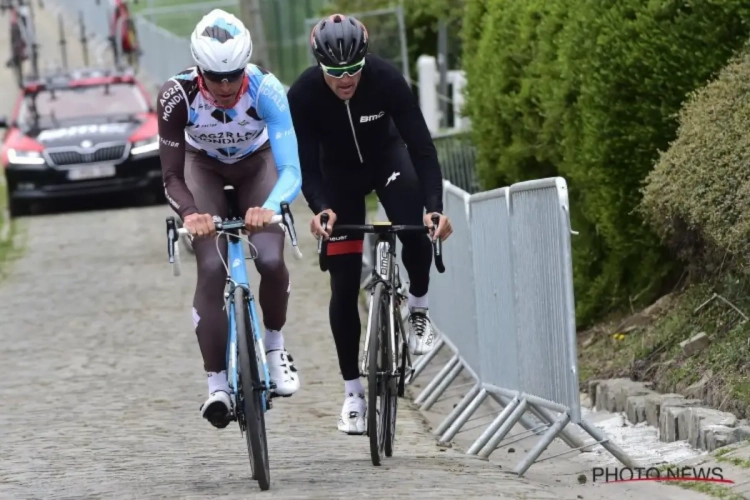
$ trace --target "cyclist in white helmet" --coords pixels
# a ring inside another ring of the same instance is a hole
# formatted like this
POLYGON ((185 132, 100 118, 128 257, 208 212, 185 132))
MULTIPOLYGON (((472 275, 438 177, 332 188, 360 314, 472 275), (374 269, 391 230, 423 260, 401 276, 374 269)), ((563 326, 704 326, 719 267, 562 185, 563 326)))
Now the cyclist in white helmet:
MULTIPOLYGON (((275 393, 288 397, 298 390, 300 383, 292 358, 285 349, 282 331, 286 318, 290 281, 283 254, 284 232, 279 225, 269 225, 272 215, 280 213, 281 202, 291 203, 300 192, 301 182, 297 143, 284 88, 274 75, 249 62, 252 54, 252 37, 241 21, 229 13, 216 9, 207 14, 197 25, 191 36, 190 47, 196 64, 173 76, 162 85, 158 98, 158 126, 164 186, 168 202, 196 238, 193 242, 197 264, 197 280, 192 315, 208 381, 208 398, 201 407, 201 413, 215 428, 227 427, 234 402, 230 398, 226 374, 227 320, 223 299, 226 272, 216 247, 213 216, 227 217, 224 185, 233 185, 252 242, 260 254, 254 262, 260 275, 259 301, 266 330, 264 340, 271 381, 276 384, 275 393)), ((220 247, 226 256, 226 241, 222 237, 220 247)))

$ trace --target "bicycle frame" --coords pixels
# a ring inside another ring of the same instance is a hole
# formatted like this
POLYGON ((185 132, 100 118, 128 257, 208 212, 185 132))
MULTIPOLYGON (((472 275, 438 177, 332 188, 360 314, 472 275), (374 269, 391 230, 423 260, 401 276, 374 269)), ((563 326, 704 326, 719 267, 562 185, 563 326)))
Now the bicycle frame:
MULTIPOLYGON (((361 363, 361 373, 366 376, 368 369, 368 355, 373 316, 378 311, 374 304, 374 287, 379 282, 384 282, 388 284, 387 289, 389 296, 388 312, 389 316, 389 340, 391 348, 391 360, 394 370, 391 375, 397 375, 396 342, 396 318, 397 319, 402 342, 406 343, 406 335, 404 330, 403 319, 400 313, 400 306, 398 317, 396 315, 396 302, 400 303, 402 298, 399 291, 400 283, 398 266, 395 261, 396 247, 396 239, 394 234, 379 234, 373 249, 374 256, 372 273, 374 277, 369 284, 370 292, 368 314, 368 318, 364 348, 364 356, 361 363)), ((407 358, 407 371, 412 370, 411 359, 407 349, 403 352, 407 358)))
POLYGON ((267 397, 271 389, 269 372, 266 362, 266 356, 255 306, 255 298, 250 287, 249 278, 245 264, 245 258, 242 239, 237 238, 238 230, 225 231, 230 235, 228 239, 227 262, 229 273, 227 277, 227 290, 224 297, 228 300, 227 310, 229 321, 227 352, 227 363, 229 384, 235 396, 238 386, 238 371, 237 334, 234 311, 235 307, 242 306, 234 303, 233 292, 238 287, 242 287, 247 291, 249 316, 253 325, 254 341, 256 345, 256 351, 260 353, 260 357, 265 385, 262 395, 263 409, 265 413, 270 406, 270 398, 267 397))

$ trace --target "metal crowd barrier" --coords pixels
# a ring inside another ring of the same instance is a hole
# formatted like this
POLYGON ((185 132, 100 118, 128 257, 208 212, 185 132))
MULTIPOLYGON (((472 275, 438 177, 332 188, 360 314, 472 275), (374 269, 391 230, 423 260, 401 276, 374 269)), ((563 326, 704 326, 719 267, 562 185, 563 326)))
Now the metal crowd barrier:
MULTIPOLYGON (((569 214, 566 181, 558 177, 519 183, 511 186, 472 195, 444 180, 444 212, 451 219, 454 232, 444 254, 446 272, 440 275, 433 269, 429 294, 431 317, 438 338, 434 350, 416 360, 412 383, 446 346, 453 353, 449 360, 414 400, 422 410, 428 410, 464 369, 474 378, 474 385, 435 431, 441 442, 451 441, 489 396, 504 408, 468 449, 467 454, 488 458, 518 423, 541 438, 513 470, 521 477, 557 436, 575 451, 587 451, 598 443, 626 466, 637 467, 636 462, 605 436, 602 431, 582 418, 579 391, 569 214), (569 423, 576 424, 597 442, 589 445, 566 429, 569 423)), ((398 255, 402 279, 408 288, 408 276, 398 255)), ((388 219, 380 204, 376 219, 388 219)), ((363 276, 371 269, 368 261, 363 259, 363 276)), ((401 310, 404 319, 409 311, 401 310)))
POLYGON ((179 72, 195 64, 190 51, 190 43, 188 38, 178 36, 162 27, 155 24, 139 14, 135 19, 140 44, 144 49, 140 59, 141 70, 155 85, 160 85, 179 72))
MULTIPOLYGON (((159 88, 162 83, 180 71, 195 64, 190 53, 188 36, 180 36, 149 20, 149 16, 163 15, 167 11, 178 11, 174 6, 167 9, 146 9, 133 16, 138 37, 142 52, 139 59, 139 73, 148 79, 150 83, 159 88)), ((112 6, 110 0, 102 0, 98 6, 94 0, 57 0, 54 5, 64 12, 70 23, 76 25, 78 31, 81 20, 89 37, 95 42, 90 46, 99 52, 111 50, 108 41, 110 20, 112 13, 112 6)), ((224 8, 236 4, 236 0, 177 6, 181 12, 191 14, 190 23, 186 24, 188 32, 202 15, 215 7, 224 8)), ((99 65, 103 60, 99 53, 99 65)))

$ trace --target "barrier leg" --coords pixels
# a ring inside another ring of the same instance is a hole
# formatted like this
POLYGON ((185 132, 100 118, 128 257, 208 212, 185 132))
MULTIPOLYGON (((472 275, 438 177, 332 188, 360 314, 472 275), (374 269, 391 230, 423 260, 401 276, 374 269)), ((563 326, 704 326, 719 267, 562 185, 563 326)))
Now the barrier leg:
POLYGON ((636 468, 640 466, 638 463, 629 456, 620 448, 614 443, 596 427, 588 422, 581 420, 578 425, 604 447, 608 451, 624 465, 631 468, 636 468))
POLYGON ((528 407, 524 397, 518 404, 508 418, 497 431, 494 435, 479 453, 479 456, 486 459, 497 447, 500 442, 504 439, 507 434, 521 418, 528 407))
POLYGON ((438 353, 445 344, 441 338, 435 346, 432 351, 423 356, 413 365, 414 371, 407 381, 407 384, 411 384, 415 380, 438 353))
MULTIPOLYGON (((569 446, 574 449, 579 449, 582 451, 590 451, 590 447, 586 450, 584 450, 584 444, 583 440, 573 434, 563 427, 559 432, 559 437, 569 446)), ((553 426, 560 420, 555 418, 554 415, 547 409, 541 406, 529 404, 530 409, 540 420, 553 426)))
POLYGON ((566 411, 554 422, 541 438, 534 446, 530 452, 528 452, 514 470, 514 472, 520 476, 522 476, 552 442, 554 439, 564 428, 570 421, 570 416, 566 411))
POLYGON ((439 440, 442 442, 450 442, 484 401, 488 395, 485 389, 480 389, 480 383, 475 387, 454 410, 448 418, 438 427, 437 432, 440 436, 439 440), (449 426, 447 429, 443 428, 449 426))
MULTIPOLYGON (((531 419, 529 415, 523 414, 520 419, 520 424, 529 431, 537 435, 542 435, 545 431, 545 429, 540 428, 540 424, 547 425, 546 421, 542 420, 538 423, 536 423, 531 419)), ((504 407, 509 404, 510 398, 501 395, 496 393, 490 393, 493 398, 499 404, 504 407)))
POLYGON ((492 437, 502 425, 505 420, 509 418, 509 417, 520 404, 520 399, 515 396, 497 417, 493 421, 490 425, 474 442, 467 451, 466 454, 471 455, 476 455, 492 437))
POLYGON ((448 387, 457 377, 463 369, 463 363, 459 362, 454 367, 446 376, 440 384, 426 399, 420 409, 424 411, 429 410, 448 387))
POLYGON ((418 405, 422 405, 426 398, 428 398, 433 391, 440 385, 443 380, 460 361, 458 356, 456 353, 449 361, 415 399, 415 403, 418 405))

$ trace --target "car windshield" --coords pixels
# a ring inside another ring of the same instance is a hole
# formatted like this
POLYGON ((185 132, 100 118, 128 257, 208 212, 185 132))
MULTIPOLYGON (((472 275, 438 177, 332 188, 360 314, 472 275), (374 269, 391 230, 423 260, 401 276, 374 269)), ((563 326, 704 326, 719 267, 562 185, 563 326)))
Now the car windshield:
MULTIPOLYGON (((46 90, 39 92, 34 100, 41 126, 53 126, 59 122, 65 122, 93 116, 102 118, 129 115, 148 111, 149 105, 137 85, 124 83, 110 84, 107 93, 104 85, 59 89, 52 91, 46 90)), ((30 106, 31 97, 23 101, 19 116, 19 123, 29 125, 34 121, 30 106)))

